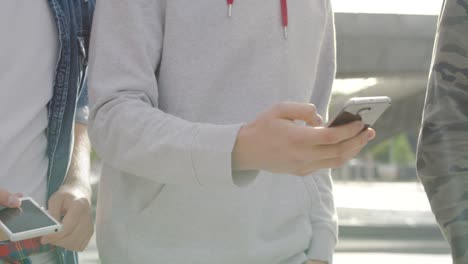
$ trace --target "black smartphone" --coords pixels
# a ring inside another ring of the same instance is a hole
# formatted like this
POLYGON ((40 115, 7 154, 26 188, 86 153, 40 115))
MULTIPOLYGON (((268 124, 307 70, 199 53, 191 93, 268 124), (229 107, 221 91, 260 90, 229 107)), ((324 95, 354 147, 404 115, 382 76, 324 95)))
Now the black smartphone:
POLYGON ((366 128, 374 125, 379 118, 391 105, 391 99, 386 96, 379 96, 375 97, 355 97, 348 100, 343 107, 339 113, 329 122, 328 127, 333 127, 343 125, 355 121, 361 120, 366 124, 366 128))

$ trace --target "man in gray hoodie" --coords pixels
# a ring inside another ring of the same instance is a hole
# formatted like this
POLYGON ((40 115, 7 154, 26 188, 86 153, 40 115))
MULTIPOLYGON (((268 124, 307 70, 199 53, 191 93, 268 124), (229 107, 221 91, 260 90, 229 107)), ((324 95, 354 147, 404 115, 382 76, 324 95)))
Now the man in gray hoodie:
POLYGON ((439 21, 438 30, 428 88, 421 131, 418 148, 418 174, 424 186, 434 213, 443 233, 451 245, 453 261, 458 264, 468 263, 468 140, 467 127, 468 121, 468 1, 464 0, 445 0, 439 21))
POLYGON ((203 263, 268 264, 331 263, 337 236, 336 216, 329 168, 339 166, 356 155, 375 133, 360 121, 334 128, 322 128, 322 116, 326 117, 335 70, 335 44, 333 14, 328 0, 265 1, 261 0, 233 1, 129 0, 100 0, 97 4, 90 55, 90 96, 92 107, 89 132, 92 142, 104 161, 98 201, 97 234, 98 246, 103 263, 203 263), (295 120, 305 121, 309 126, 299 125, 295 120))

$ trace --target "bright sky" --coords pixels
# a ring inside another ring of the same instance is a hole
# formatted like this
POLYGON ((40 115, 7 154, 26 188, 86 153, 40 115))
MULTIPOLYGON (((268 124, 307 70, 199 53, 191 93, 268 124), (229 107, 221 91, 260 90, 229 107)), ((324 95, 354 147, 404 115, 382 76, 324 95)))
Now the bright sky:
POLYGON ((332 0, 334 11, 342 13, 382 13, 405 14, 432 15, 439 15, 443 0, 332 0))

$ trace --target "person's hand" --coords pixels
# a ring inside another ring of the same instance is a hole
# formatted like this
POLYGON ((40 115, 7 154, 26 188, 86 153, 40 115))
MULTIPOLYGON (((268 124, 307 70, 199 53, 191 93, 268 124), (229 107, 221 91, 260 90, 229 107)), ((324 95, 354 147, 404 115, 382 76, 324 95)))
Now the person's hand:
POLYGON ((11 208, 16 208, 21 206, 21 201, 19 198, 23 197, 23 195, 19 193, 14 194, 7 191, 8 190, 0 189, 0 206, 11 208))
POLYGON ((340 167, 359 153, 369 140, 375 137, 375 131, 371 129, 364 130, 364 123, 360 121, 353 122, 342 126, 329 128, 319 127, 321 119, 313 105, 297 103, 280 103, 268 111, 260 115, 257 119, 241 128, 233 152, 233 168, 237 170, 264 170, 276 173, 284 173, 302 176, 308 175, 315 171, 320 169, 340 167), (303 120, 311 126, 303 126, 296 124, 293 120, 303 120))
POLYGON ((310 260, 305 263, 307 264, 327 264, 327 262, 323 261, 314 260, 310 260))
POLYGON ((60 232, 42 237, 41 242, 43 244, 52 244, 73 251, 83 251, 87 246, 94 231, 93 219, 90 198, 90 194, 76 186, 70 186, 64 185, 48 200, 49 212, 56 220, 61 220, 63 215, 63 230, 60 232))
MULTIPOLYGON (((23 197, 23 195, 19 193, 14 194, 0 188, 0 206, 5 207, 12 208, 16 208, 21 206, 21 201, 19 198, 23 197)), ((2 232, 0 230, 0 242, 9 240, 8 236, 2 232)))

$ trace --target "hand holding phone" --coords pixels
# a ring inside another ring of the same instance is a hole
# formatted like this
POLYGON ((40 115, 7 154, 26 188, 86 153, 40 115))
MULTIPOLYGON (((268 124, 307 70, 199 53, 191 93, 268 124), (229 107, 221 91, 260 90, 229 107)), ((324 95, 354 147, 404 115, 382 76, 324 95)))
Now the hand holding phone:
POLYGON ((10 208, 0 207, 0 229, 10 241, 19 241, 62 231, 62 224, 52 217, 31 198, 26 197, 21 199, 21 206, 17 208, 10 208))
POLYGON ((313 172, 321 169, 336 168, 355 156, 375 135, 374 130, 362 131, 365 126, 363 122, 357 121, 337 127, 326 128, 320 125, 317 117, 316 108, 306 104, 285 102, 274 106, 240 129, 233 152, 233 167, 237 170, 260 170, 302 176, 309 175, 313 172), (294 120, 305 120, 310 126, 297 125, 294 120), (313 125, 314 121, 318 125, 313 125))

